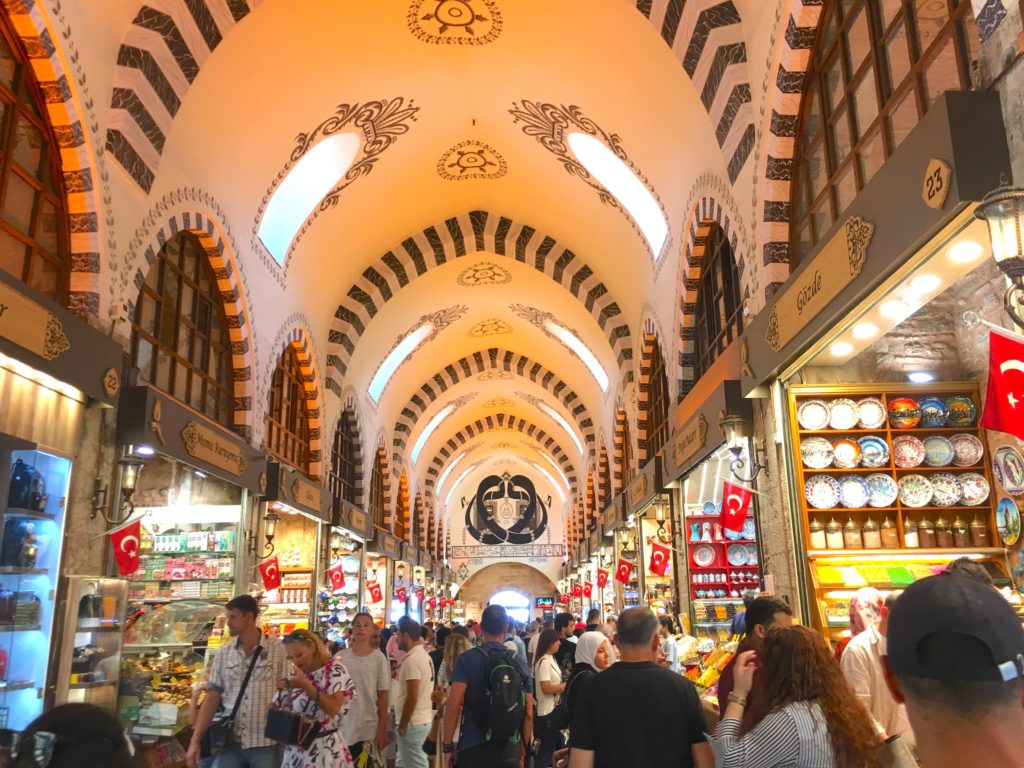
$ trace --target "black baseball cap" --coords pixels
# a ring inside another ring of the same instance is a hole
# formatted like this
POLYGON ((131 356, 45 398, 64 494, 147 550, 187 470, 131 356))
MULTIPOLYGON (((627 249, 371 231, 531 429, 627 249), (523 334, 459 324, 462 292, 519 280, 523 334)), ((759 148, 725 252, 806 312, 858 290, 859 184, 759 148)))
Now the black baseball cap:
POLYGON ((897 676, 953 681, 1008 681, 1024 676, 1024 626, 1004 597, 993 588, 972 579, 948 573, 944 573, 915 582, 903 592, 890 610, 887 633, 888 664, 897 676))

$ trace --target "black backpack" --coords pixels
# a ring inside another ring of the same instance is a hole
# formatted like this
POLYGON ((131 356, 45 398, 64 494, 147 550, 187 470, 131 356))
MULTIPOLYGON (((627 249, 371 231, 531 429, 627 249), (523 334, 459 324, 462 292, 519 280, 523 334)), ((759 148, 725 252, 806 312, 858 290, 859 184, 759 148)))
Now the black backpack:
POLYGON ((484 690, 476 712, 476 720, 488 742, 504 742, 518 737, 524 724, 526 713, 525 696, 522 679, 515 665, 513 652, 505 648, 498 649, 479 648, 486 656, 483 672, 484 690))

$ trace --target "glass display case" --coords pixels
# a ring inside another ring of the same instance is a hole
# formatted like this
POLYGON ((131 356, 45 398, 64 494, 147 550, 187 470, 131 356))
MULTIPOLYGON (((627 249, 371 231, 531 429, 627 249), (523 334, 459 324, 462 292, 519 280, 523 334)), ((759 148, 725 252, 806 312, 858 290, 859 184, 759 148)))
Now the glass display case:
POLYGON ((126 604, 127 583, 123 580, 91 576, 73 576, 65 578, 65 591, 64 628, 61 634, 62 641, 58 654, 55 688, 55 703, 90 703, 116 714, 121 662, 121 652, 126 604))
POLYGON ((296 629, 313 629, 315 586, 317 582, 317 564, 319 560, 321 524, 318 520, 283 505, 271 504, 271 508, 281 515, 277 528, 275 553, 278 557, 282 582, 279 588, 266 591, 262 596, 261 602, 264 608, 261 618, 262 630, 270 637, 283 636, 296 629))
POLYGON ((363 600, 363 605, 372 616, 376 625, 382 627, 386 624, 386 608, 388 601, 388 593, 391 588, 391 579, 390 572, 393 565, 390 559, 383 556, 368 554, 366 561, 365 584, 363 600))
POLYGON ((0 443, 0 466, 10 468, 0 547, 0 727, 20 731, 42 712, 49 669, 51 643, 54 636, 55 603, 71 464, 69 460, 40 450, 15 449, 7 442, 7 450, 0 443))
POLYGON ((344 553, 333 559, 329 567, 333 568, 340 563, 344 577, 344 585, 336 590, 328 579, 319 592, 318 622, 326 640, 330 642, 344 642, 345 633, 359 609, 360 559, 357 554, 344 553))
POLYGON ((202 601, 184 600, 159 607, 141 617, 126 630, 122 654, 118 707, 121 720, 135 737, 172 737, 187 727, 188 709, 193 683, 197 682, 211 655, 208 651, 220 647, 224 634, 224 606, 202 601))
POLYGON ((640 570, 643 566, 638 553, 637 540, 637 530, 635 525, 630 525, 615 532, 615 538, 618 558, 632 564, 626 583, 615 581, 621 596, 620 603, 622 610, 640 605, 640 570))

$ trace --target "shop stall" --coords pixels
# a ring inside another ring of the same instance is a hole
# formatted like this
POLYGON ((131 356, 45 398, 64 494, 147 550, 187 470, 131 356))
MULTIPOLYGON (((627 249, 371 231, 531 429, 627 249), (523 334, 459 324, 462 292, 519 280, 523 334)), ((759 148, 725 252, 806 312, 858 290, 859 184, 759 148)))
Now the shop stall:
POLYGON ((332 513, 332 523, 327 539, 327 566, 321 577, 318 595, 317 623, 328 642, 345 643, 347 632, 355 615, 360 609, 360 598, 364 585, 364 577, 366 566, 366 542, 371 534, 368 515, 348 502, 335 498, 332 513))
POLYGON ((1009 168, 998 100, 990 93, 947 93, 937 103, 850 206, 845 215, 747 331, 749 366, 743 383, 747 392, 770 395, 787 471, 799 553, 806 564, 805 599, 808 617, 834 641, 850 633, 850 602, 859 588, 872 587, 884 594, 944 569, 951 560, 965 556, 983 565, 1001 586, 1013 580, 1006 553, 1019 562, 1018 506, 1024 487, 1021 441, 979 426, 988 362, 989 327, 1009 325, 1001 303, 1006 283, 990 255, 990 240, 984 224, 973 217, 975 205, 1009 168))
POLYGON ((281 587, 264 592, 260 601, 265 610, 260 616, 264 632, 271 636, 284 636, 296 629, 317 629, 316 614, 318 601, 317 588, 326 574, 323 542, 332 520, 332 496, 326 488, 289 466, 270 459, 267 464, 267 483, 266 496, 262 503, 266 508, 266 513, 278 516, 273 544, 281 576, 281 587))
MULTIPOLYGON (((632 597, 632 579, 637 578, 636 591, 638 602, 647 605, 656 613, 678 617, 683 607, 679 602, 676 583, 678 553, 674 542, 673 525, 673 501, 670 494, 665 493, 662 483, 662 460, 659 454, 646 464, 627 489, 628 523, 635 532, 631 549, 620 549, 620 556, 629 561, 628 553, 637 566, 626 591, 632 597)), ((626 608, 631 604, 627 597, 626 608)))
MULTIPOLYGON (((626 586, 619 577, 619 566, 622 559, 623 539, 626 528, 625 495, 620 493, 602 513, 602 526, 604 533, 602 548, 607 564, 605 568, 610 572, 602 597, 606 615, 618 615, 626 606, 624 602, 626 586)), ((633 572, 633 562, 629 562, 630 571, 633 572)))
MULTIPOLYGON (((598 570, 607 570, 607 563, 611 557, 611 546, 605 544, 602 524, 599 520, 590 536, 588 547, 590 557, 586 567, 585 583, 590 585, 590 595, 588 599, 585 594, 586 610, 597 609, 600 613, 600 621, 604 621, 609 613, 606 609, 603 598, 603 591, 598 584, 598 570)), ((584 619, 587 613, 583 613, 584 619)))
POLYGON ((418 550, 408 542, 401 542, 401 557, 396 562, 394 568, 391 601, 391 607, 389 613, 389 623, 395 624, 404 616, 409 614, 414 599, 415 580, 418 556, 418 550))
POLYGON ((374 527, 372 539, 367 543, 367 551, 363 603, 366 610, 370 612, 378 626, 382 627, 389 623, 389 617, 393 596, 393 580, 395 576, 396 564, 401 556, 401 540, 379 527, 374 527))

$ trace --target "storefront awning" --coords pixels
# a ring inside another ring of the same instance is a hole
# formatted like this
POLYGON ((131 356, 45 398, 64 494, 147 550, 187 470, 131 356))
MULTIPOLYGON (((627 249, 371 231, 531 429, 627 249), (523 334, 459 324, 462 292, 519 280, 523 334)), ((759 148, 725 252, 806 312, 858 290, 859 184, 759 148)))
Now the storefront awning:
POLYGON ((267 462, 267 484, 266 497, 268 502, 278 502, 305 513, 327 523, 331 523, 332 494, 319 483, 308 478, 299 471, 273 460, 267 462))
POLYGON ((727 414, 741 416, 749 427, 752 420, 752 404, 742 396, 739 381, 723 381, 703 402, 696 406, 691 418, 670 436, 664 450, 664 462, 663 481, 667 484, 680 478, 720 446, 725 439, 719 426, 721 417, 727 414))
POLYGON ((629 485, 626 492, 627 513, 632 515, 641 511, 663 490, 662 479, 662 458, 659 453, 647 463, 629 485))

